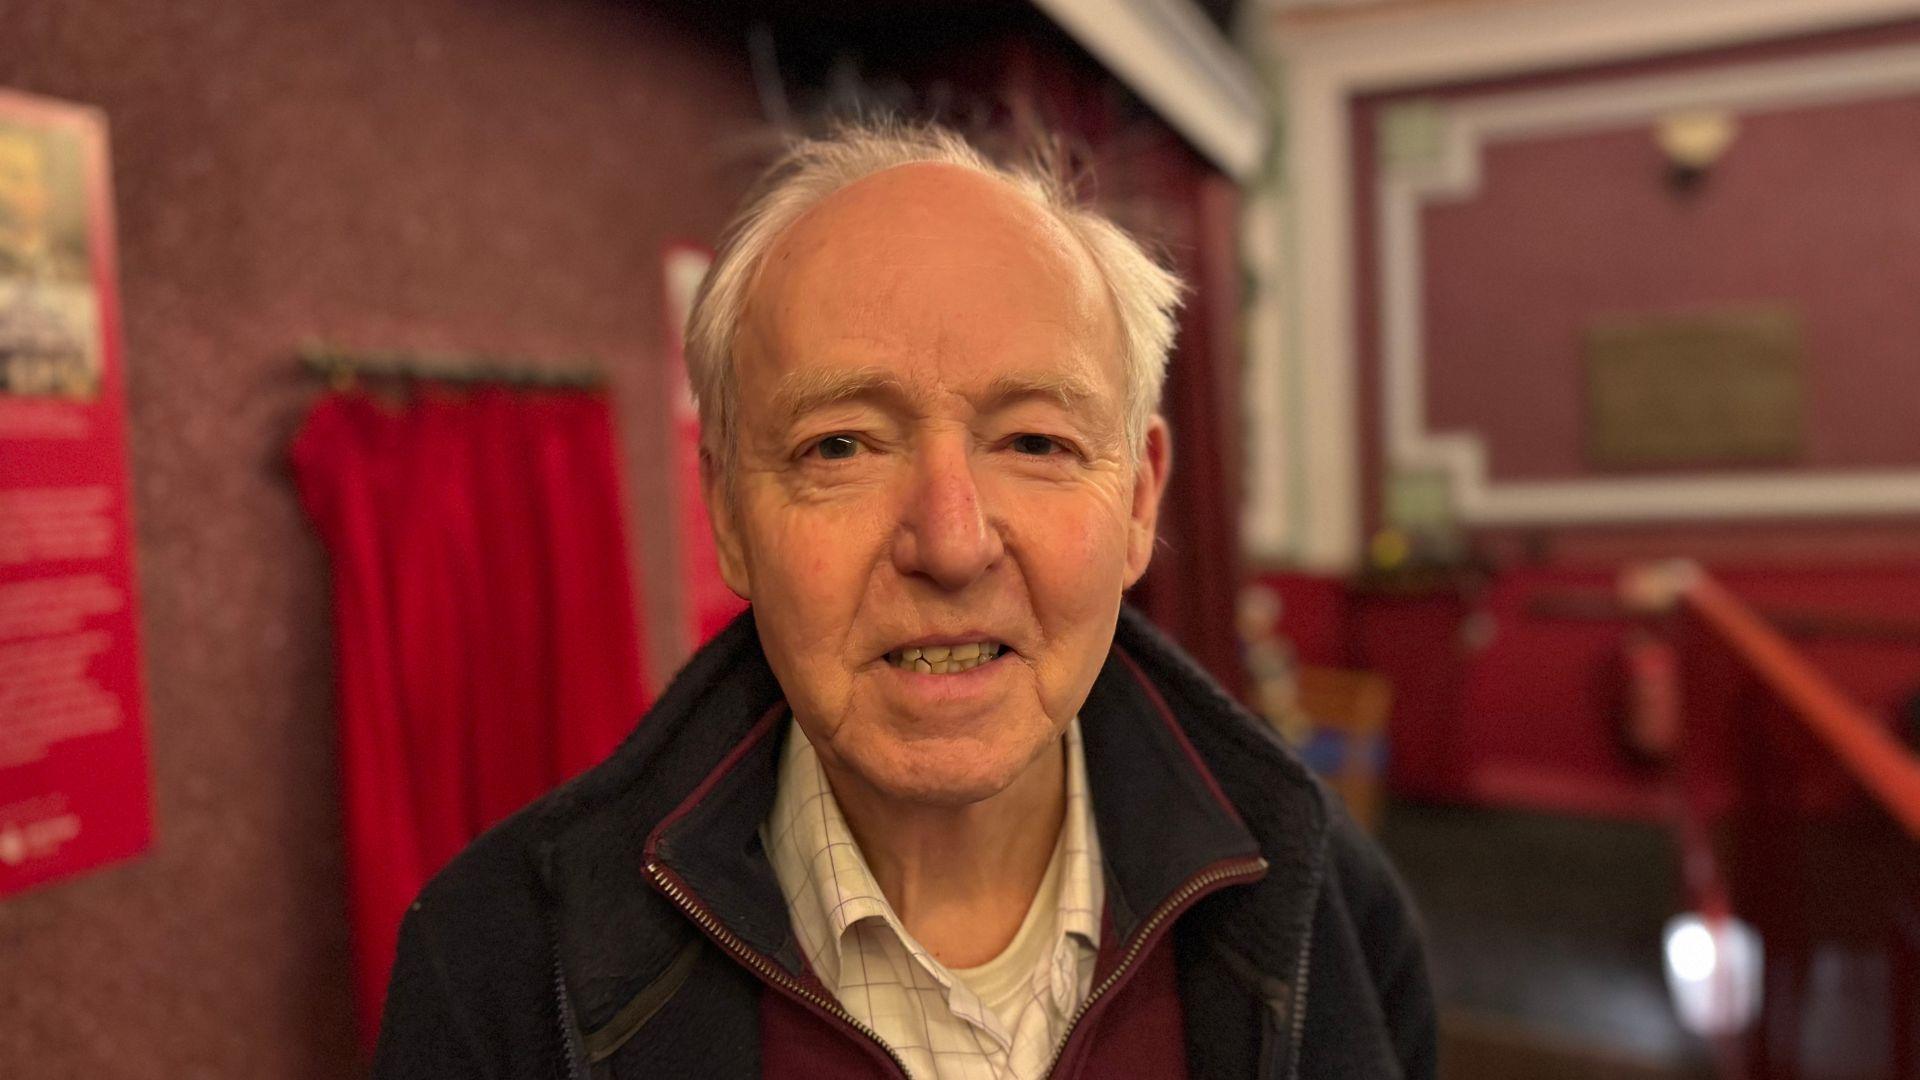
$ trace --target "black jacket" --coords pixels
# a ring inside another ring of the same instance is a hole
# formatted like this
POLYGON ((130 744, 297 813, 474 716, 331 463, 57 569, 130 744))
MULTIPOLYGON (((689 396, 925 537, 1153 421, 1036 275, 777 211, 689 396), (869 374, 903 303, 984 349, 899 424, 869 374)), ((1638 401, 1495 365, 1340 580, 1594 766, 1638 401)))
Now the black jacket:
MULTIPOLYGON (((754 1077, 759 1072, 758 995, 792 991, 803 963, 758 832, 773 799, 785 710, 749 613, 700 651, 611 759, 483 835, 425 888, 404 922, 375 1063, 378 1078, 754 1077)), ((1123 611, 1112 651, 1081 712, 1089 785, 1106 865, 1110 926, 1122 942, 1172 929, 1192 1077, 1429 1078, 1435 1074, 1435 1016, 1419 934, 1409 903, 1377 849, 1265 726, 1237 706, 1138 615, 1123 611)))

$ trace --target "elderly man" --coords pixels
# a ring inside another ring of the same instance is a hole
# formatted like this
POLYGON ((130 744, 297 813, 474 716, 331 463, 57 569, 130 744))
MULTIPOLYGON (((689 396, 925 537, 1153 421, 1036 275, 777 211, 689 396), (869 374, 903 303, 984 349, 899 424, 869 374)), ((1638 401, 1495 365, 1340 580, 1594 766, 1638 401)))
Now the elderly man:
POLYGON ((377 1062, 381 1077, 1345 1077, 1426 1077, 1434 1072, 1434 1019, 1420 946, 1407 905, 1378 853, 1269 733, 1121 603, 1148 564, 1172 450, 1157 404, 1180 287, 1123 233, 1037 174, 998 169, 951 135, 933 129, 862 128, 798 146, 771 173, 725 241, 690 319, 689 360, 701 406, 709 504, 724 577, 753 610, 698 654, 611 760, 483 837, 425 890, 404 927, 377 1062))

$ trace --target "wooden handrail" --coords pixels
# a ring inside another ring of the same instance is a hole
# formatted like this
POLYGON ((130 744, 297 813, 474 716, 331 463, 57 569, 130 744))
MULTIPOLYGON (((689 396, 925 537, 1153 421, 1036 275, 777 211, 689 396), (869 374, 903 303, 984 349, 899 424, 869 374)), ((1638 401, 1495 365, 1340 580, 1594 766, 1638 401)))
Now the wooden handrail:
POLYGON ((1874 716, 1854 703, 1781 635, 1728 590, 1704 574, 1697 574, 1680 591, 1681 602, 1719 635, 1755 675, 1778 696, 1872 796, 1916 840, 1920 840, 1920 759, 1898 742, 1874 716))
MULTIPOLYGON (((1866 616, 1831 609, 1762 605, 1748 605, 1751 610, 1790 641, 1852 641, 1920 646, 1920 617, 1866 616)), ((1537 589, 1529 595, 1524 609, 1530 618, 1599 623, 1657 621, 1661 613, 1634 606, 1619 597, 1616 589, 1597 587, 1566 587, 1537 589)))

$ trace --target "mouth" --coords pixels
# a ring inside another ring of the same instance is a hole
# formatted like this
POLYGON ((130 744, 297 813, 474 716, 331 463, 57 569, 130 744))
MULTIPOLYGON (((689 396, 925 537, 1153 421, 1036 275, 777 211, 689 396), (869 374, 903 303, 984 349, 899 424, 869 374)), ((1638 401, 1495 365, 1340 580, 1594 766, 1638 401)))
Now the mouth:
POLYGON ((958 674, 995 661, 1010 651, 1000 642, 989 640, 950 644, 905 647, 888 652, 885 657, 890 666, 909 672, 935 675, 958 674))

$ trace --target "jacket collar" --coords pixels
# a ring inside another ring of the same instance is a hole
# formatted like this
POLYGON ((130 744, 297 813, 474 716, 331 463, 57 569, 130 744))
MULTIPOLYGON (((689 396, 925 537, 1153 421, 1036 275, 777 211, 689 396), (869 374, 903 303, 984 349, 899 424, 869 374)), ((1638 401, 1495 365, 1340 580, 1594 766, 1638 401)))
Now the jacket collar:
MULTIPOLYGON (((1330 796, 1267 723, 1251 715, 1141 615, 1123 607, 1116 636, 1116 651, 1134 668, 1141 694, 1161 712, 1163 729, 1171 730, 1194 754, 1191 773, 1217 786, 1269 865, 1268 873, 1256 882, 1213 895, 1187 920, 1205 927, 1209 947, 1234 956, 1236 967, 1271 983, 1294 984, 1299 977, 1326 862, 1332 814, 1330 796)), ((1254 990, 1270 996, 1271 984, 1254 990)))
MULTIPOLYGON (((684 883, 686 891, 724 930, 798 978, 804 965, 759 834, 773 799, 787 711, 748 612, 696 655, 612 758, 564 789, 547 806, 538 863, 554 904, 556 947, 583 1029, 594 1030, 661 971, 697 928, 659 889, 646 867, 655 862, 684 883)), ((1140 617, 1124 610, 1113 647, 1082 711, 1089 784, 1106 864, 1112 928, 1120 941, 1184 882, 1221 861, 1264 855, 1273 867, 1261 882, 1213 897, 1243 957, 1270 970, 1287 971, 1310 912, 1326 818, 1311 781, 1261 724, 1246 715, 1140 617)))

